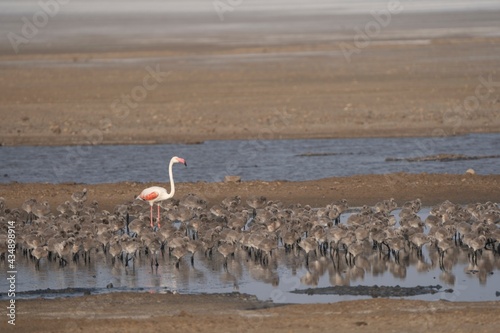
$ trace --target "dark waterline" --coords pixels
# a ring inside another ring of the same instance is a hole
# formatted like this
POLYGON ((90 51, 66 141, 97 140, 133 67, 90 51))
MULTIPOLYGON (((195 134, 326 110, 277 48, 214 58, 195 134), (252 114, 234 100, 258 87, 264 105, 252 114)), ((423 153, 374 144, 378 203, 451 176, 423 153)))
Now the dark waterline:
POLYGON ((494 133, 450 137, 326 139, 290 140, 260 140, 208 141, 196 145, 177 144, 44 147, 0 147, 0 183, 19 182, 43 182, 54 183, 71 182, 93 184, 127 181, 150 182, 168 182, 167 166, 168 160, 175 155, 186 158, 190 167, 176 166, 174 172, 176 181, 185 182, 207 181, 216 182, 223 180, 225 175, 239 175, 244 180, 260 180, 269 181, 278 180, 299 181, 338 176, 349 176, 361 174, 382 174, 400 172, 415 173, 462 174, 471 167, 478 174, 498 174, 500 169, 500 134, 494 133), (458 154, 475 159, 409 162, 405 158, 421 158, 437 154, 458 154))

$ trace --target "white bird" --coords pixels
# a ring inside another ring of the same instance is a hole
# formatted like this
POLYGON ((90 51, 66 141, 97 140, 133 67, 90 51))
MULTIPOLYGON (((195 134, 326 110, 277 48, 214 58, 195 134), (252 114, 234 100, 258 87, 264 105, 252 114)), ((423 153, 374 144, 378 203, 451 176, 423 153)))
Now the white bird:
MULTIPOLYGON (((164 187, 154 186, 144 189, 141 193, 137 198, 145 201, 149 202, 150 206, 150 224, 153 228, 153 207, 154 203, 160 202, 169 199, 173 197, 175 193, 175 188, 173 176, 172 171, 173 164, 177 163, 181 163, 187 166, 185 159, 175 156, 170 160, 169 167, 169 178, 171 186, 170 194, 164 187)), ((158 227, 161 227, 160 222, 160 207, 157 203, 158 211, 158 217, 157 219, 158 227)))

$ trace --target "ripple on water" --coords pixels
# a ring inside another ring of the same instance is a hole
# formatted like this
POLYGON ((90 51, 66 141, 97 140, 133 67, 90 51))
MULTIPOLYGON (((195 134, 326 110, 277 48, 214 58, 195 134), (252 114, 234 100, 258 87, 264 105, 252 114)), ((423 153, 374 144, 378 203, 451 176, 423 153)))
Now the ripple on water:
POLYGON ((0 169, 3 173, 0 182, 42 182, 110 183, 124 181, 150 182, 151 181, 168 181, 166 166, 171 157, 175 155, 185 157, 189 165, 188 169, 175 171, 175 179, 184 182, 205 181, 209 182, 222 181, 227 174, 241 176, 243 180, 260 180, 269 181, 280 180, 299 181, 338 176, 348 176, 360 174, 384 174, 397 172, 418 173, 441 173, 462 174, 471 167, 478 174, 496 174, 500 168, 500 157, 498 153, 499 134, 474 134, 462 136, 426 138, 373 138, 339 139, 218 141, 207 141, 201 144, 125 145, 75 147, 1 147, 0 169), (154 163, 143 163, 154 155, 157 161, 164 161, 164 168, 154 163), (428 158, 444 154, 461 158, 446 159, 428 158), (488 157, 488 164, 478 157, 488 157))

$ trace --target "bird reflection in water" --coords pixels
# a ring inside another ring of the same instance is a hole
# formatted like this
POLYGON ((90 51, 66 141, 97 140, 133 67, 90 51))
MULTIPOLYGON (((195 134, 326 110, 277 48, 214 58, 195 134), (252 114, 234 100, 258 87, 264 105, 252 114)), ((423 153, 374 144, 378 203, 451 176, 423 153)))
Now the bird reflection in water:
POLYGON ((498 205, 491 203, 466 205, 456 205, 448 201, 431 208, 428 217, 421 218, 421 203, 418 199, 404 203, 397 214, 395 199, 384 200, 371 207, 349 208, 345 199, 317 209, 299 204, 289 205, 260 196, 252 198, 229 197, 212 206, 201 196, 191 193, 180 198, 158 203, 163 210, 157 220, 165 222, 151 229, 152 214, 151 203, 135 201, 118 204, 112 212, 101 210, 91 192, 84 189, 73 194, 70 204, 62 203, 54 213, 44 200, 38 206, 35 199, 26 201, 21 208, 7 208, 4 200, 0 216, 4 220, 16 220, 18 231, 18 246, 26 261, 35 271, 57 262, 61 269, 94 265, 110 265, 115 275, 124 270, 132 276, 145 266, 149 266, 153 275, 168 275, 188 288, 191 280, 209 279, 208 274, 218 274, 221 283, 239 289, 242 280, 249 279, 276 286, 283 280, 283 274, 297 275, 302 285, 317 286, 326 274, 331 285, 348 285, 354 281, 362 283, 368 275, 373 277, 387 275, 398 280, 406 279, 412 265, 419 274, 439 270, 439 278, 444 284, 453 285, 457 282, 452 270, 457 264, 466 265, 466 273, 484 285, 492 272, 500 268, 498 249, 500 213, 498 205))

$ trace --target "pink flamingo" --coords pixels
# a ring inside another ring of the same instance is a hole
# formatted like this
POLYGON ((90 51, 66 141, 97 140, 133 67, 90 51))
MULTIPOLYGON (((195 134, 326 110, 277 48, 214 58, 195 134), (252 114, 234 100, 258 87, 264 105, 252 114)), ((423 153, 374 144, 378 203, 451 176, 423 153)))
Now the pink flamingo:
MULTIPOLYGON (((169 167, 169 178, 171 186, 171 191, 169 194, 166 189, 158 186, 154 186, 144 189, 141 193, 137 198, 145 201, 149 202, 150 206, 150 224, 153 228, 153 207, 154 203, 166 200, 173 197, 175 193, 175 188, 173 176, 172 171, 173 164, 177 163, 181 163, 187 166, 185 159, 175 156, 170 160, 169 167)), ((161 227, 160 222, 160 207, 157 203, 158 211, 158 217, 157 221, 158 223, 158 227, 161 227)))

